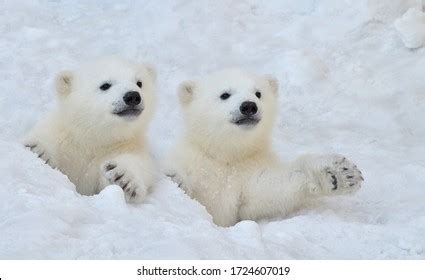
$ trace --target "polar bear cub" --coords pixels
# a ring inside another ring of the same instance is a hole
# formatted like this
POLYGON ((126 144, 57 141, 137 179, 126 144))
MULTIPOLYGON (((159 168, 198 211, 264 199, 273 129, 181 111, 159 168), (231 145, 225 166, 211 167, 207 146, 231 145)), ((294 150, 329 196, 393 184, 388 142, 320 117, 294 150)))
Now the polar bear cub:
POLYGON ((152 68, 141 64, 136 64, 113 57, 107 57, 85 65, 74 71, 65 71, 59 74, 56 79, 56 88, 58 99, 57 109, 36 125, 25 140, 25 145, 51 166, 60 170, 75 184, 78 192, 85 195, 91 195, 99 193, 105 186, 112 184, 119 185, 124 191, 127 202, 141 202, 147 194, 155 179, 155 167, 148 150, 148 145, 145 138, 145 132, 154 110, 155 98, 154 92, 155 72, 152 68))
POLYGON ((186 81, 180 85, 178 93, 185 121, 186 130, 181 140, 173 150, 167 162, 166 173, 190 196, 204 205, 217 225, 230 226, 241 220, 255 220, 286 215, 300 206, 308 199, 323 195, 353 193, 359 189, 363 179, 361 173, 354 164, 341 155, 305 155, 291 163, 281 163, 271 149, 271 134, 277 111, 278 82, 270 76, 259 76, 235 69, 231 69, 214 73, 198 81, 186 81))

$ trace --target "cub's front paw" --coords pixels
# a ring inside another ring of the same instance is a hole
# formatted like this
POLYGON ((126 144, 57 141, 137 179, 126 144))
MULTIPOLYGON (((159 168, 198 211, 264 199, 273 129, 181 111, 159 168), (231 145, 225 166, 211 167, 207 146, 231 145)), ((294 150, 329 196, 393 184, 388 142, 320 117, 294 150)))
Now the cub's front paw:
POLYGON ((45 163, 50 165, 50 166, 54 167, 53 163, 49 154, 46 148, 40 143, 36 141, 26 141, 24 144, 26 148, 27 148, 34 153, 38 155, 38 157, 42 159, 45 163))
POLYGON ((125 197, 127 202, 139 202, 143 201, 147 194, 147 188, 141 179, 138 179, 137 174, 133 174, 130 170, 121 164, 113 161, 110 161, 103 164, 102 171, 103 175, 108 182, 108 183, 117 185, 121 187, 125 193, 125 197))
POLYGON ((170 178, 173 182, 177 184, 179 188, 183 188, 183 182, 179 175, 176 173, 172 173, 170 174, 166 174, 166 176, 170 178))
POLYGON ((352 193, 360 189, 362 181, 364 181, 362 174, 355 164, 350 161, 343 156, 339 155, 334 155, 329 157, 326 161, 327 162, 324 166, 321 171, 321 180, 322 189, 325 193, 336 194, 341 194, 352 193))

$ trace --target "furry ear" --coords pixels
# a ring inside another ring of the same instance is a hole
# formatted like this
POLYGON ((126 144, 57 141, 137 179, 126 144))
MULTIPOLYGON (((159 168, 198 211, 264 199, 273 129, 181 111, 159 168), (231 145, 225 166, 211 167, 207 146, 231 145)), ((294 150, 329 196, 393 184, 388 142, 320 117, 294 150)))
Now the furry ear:
POLYGON ((152 78, 152 79, 155 83, 157 77, 157 73, 154 67, 150 65, 147 65, 145 66, 148 72, 152 78))
POLYGON ((266 75, 265 78, 269 85, 275 95, 277 95, 278 94, 279 86, 278 80, 274 77, 270 75, 266 75))
POLYGON ((56 87, 56 91, 58 95, 58 96, 63 97, 69 95, 71 91, 72 87, 73 73, 70 71, 61 71, 56 77, 56 82, 55 80, 56 87))
POLYGON ((186 105, 190 103, 193 99, 194 92, 196 85, 197 84, 193 81, 183 81, 179 86, 178 90, 178 94, 180 102, 182 105, 186 105))

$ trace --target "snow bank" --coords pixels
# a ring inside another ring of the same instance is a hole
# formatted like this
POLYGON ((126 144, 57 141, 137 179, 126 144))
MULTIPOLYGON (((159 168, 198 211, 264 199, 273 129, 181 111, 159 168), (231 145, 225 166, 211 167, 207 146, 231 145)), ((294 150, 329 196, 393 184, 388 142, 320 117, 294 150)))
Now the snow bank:
POLYGON ((0 36, 0 196, 0 259, 90 259, 191 258, 212 259, 240 258, 375 259, 380 258, 425 259, 425 127, 423 123, 425 116, 425 57, 423 47, 413 53, 400 44, 392 23, 410 8, 420 10, 418 1, 379 0, 367 1, 312 0, 294 1, 192 1, 120 1, 91 1, 77 2, 40 0, 36 1, 0 1, 0 36), (159 159, 170 149, 182 126, 175 90, 180 80, 228 66, 241 66, 257 72, 274 74, 280 81, 279 116, 273 140, 276 149, 283 159, 291 159, 304 152, 336 152, 346 154, 360 166, 366 179, 364 186, 355 196, 329 198, 315 201, 290 217, 258 222, 244 221, 230 228, 220 228, 214 225, 204 207, 189 198, 168 179, 163 178, 145 204, 125 205, 119 187, 110 186, 97 196, 87 197, 79 195, 66 176, 42 163, 37 157, 23 148, 18 141, 40 116, 54 106, 53 77, 60 70, 71 68, 82 61, 113 53, 137 60, 151 62, 157 66, 159 107, 150 131, 153 153, 159 159))

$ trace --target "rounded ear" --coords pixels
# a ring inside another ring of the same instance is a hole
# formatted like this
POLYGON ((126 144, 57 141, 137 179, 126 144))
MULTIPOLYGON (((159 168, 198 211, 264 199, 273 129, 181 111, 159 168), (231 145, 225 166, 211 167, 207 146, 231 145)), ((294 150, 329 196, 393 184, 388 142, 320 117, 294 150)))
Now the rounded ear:
POLYGON ((157 73, 155 69, 152 65, 147 65, 145 66, 148 72, 152 78, 152 79, 155 83, 157 77, 157 73))
POLYGON ((279 94, 278 93, 279 85, 278 80, 274 77, 270 75, 266 75, 265 78, 269 85, 275 95, 279 94))
POLYGON ((185 81, 181 83, 178 88, 178 94, 180 102, 182 105, 186 105, 190 103, 193 99, 194 92, 196 85, 197 84, 193 81, 185 81))
POLYGON ((61 71, 56 77, 56 82, 55 80, 56 87, 56 91, 58 95, 58 96, 63 97, 69 95, 71 91, 72 87, 73 73, 70 71, 61 71))

